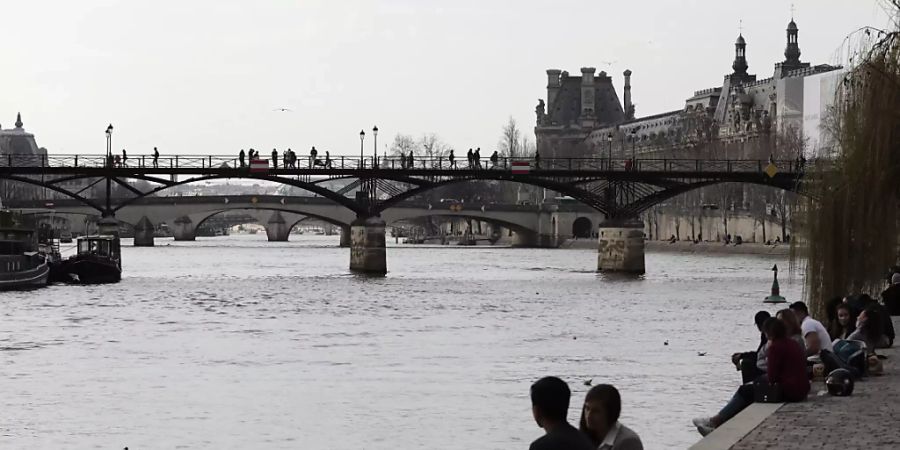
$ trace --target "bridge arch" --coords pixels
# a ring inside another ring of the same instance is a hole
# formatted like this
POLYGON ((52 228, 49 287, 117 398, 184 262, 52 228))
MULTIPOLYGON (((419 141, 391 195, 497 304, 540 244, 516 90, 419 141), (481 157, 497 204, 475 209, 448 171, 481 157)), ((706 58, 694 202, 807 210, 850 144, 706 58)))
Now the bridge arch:
POLYGON ((576 238, 588 238, 592 237, 594 228, 592 223, 590 219, 582 216, 577 218, 573 221, 572 228, 572 235, 576 238))

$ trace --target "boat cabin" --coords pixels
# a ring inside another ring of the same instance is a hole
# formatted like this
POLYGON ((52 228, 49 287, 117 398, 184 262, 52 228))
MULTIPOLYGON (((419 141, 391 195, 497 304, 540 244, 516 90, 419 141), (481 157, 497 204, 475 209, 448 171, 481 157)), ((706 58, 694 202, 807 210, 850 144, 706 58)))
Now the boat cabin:
POLYGON ((110 235, 96 235, 92 236, 87 236, 78 238, 77 250, 79 255, 93 255, 107 257, 118 260, 120 253, 120 242, 117 237, 110 235))

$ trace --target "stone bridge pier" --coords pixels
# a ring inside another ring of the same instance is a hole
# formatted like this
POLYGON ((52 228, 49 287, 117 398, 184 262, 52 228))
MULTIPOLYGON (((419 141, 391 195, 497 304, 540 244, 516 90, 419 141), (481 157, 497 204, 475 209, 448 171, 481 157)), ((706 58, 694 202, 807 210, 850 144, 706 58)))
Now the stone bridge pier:
POLYGON ((143 216, 134 228, 134 238, 133 245, 137 247, 148 246, 150 247, 154 246, 154 242, 155 226, 149 219, 147 216, 143 216))
POLYGON ((375 275, 383 275, 387 273, 385 241, 385 221, 379 216, 359 217, 350 224, 350 267, 351 271, 375 275))
POLYGON ((264 225, 269 243, 270 242, 288 242, 291 229, 291 224, 287 223, 283 215, 278 211, 274 211, 264 225))
POLYGON ((626 219, 609 219, 601 223, 599 229, 598 256, 598 270, 602 272, 616 272, 641 275, 645 273, 644 223, 639 218, 628 218, 626 219))
POLYGON ((176 218, 173 222, 172 232, 175 241, 194 241, 196 238, 196 226, 189 216, 183 216, 176 218))

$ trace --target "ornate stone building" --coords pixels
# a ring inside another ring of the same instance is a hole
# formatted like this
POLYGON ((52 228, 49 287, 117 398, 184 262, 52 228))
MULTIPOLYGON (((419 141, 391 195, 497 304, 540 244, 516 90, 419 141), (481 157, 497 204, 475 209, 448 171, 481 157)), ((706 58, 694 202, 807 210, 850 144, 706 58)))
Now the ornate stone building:
MULTIPOLYGON (((18 114, 13 128, 9 129, 0 128, 0 166, 19 165, 33 163, 38 164, 47 157, 47 150, 37 145, 33 134, 24 131, 21 114, 18 114)), ((31 185, 2 179, 0 183, 0 198, 33 199, 40 198, 44 194, 41 189, 31 185)))
POLYGON ((759 80, 748 72, 745 37, 739 35, 734 45, 734 59, 731 73, 724 76, 722 85, 699 90, 686 99, 683 109, 637 118, 631 99, 631 70, 624 71, 623 101, 620 105, 612 79, 604 71, 594 76, 595 68, 583 67, 579 78, 556 69, 547 70, 548 82, 546 104, 540 99, 536 111, 536 143, 542 157, 631 157, 632 152, 639 158, 669 157, 732 158, 768 155, 776 152, 776 132, 794 131, 807 141, 814 141, 816 147, 826 146, 819 126, 822 116, 834 93, 842 68, 828 65, 813 66, 801 61, 797 25, 792 19, 786 30, 785 59, 775 65, 773 77, 759 80))

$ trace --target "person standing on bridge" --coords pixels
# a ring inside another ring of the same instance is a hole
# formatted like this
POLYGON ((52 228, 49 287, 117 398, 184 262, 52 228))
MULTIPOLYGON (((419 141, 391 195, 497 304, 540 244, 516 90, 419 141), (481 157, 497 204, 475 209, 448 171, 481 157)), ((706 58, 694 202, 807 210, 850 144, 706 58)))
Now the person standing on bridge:
POLYGON ((534 157, 535 165, 535 169, 540 169, 540 155, 538 151, 536 149, 534 157))
POLYGON ((121 162, 123 167, 128 167, 127 162, 127 154, 125 149, 123 147, 122 152, 122 157, 121 162))
POLYGON ((278 167, 278 154, 277 149, 273 148, 272 153, 272 163, 273 169, 277 169, 278 167))
POLYGON ((154 168, 158 168, 158 164, 159 154, 157 147, 154 147, 153 158, 153 166, 154 168))
POLYGON ((401 169, 406 169, 407 167, 407 163, 406 154, 402 151, 400 151, 399 160, 400 158, 401 169))
POLYGON ((475 168, 480 170, 482 168, 480 160, 480 147, 478 147, 475 151, 473 155, 473 160, 475 164, 475 168))
POLYGON ((324 167, 328 169, 332 168, 332 162, 330 156, 330 152, 326 150, 325 156, 324 167))
POLYGON ((468 168, 473 170, 474 166, 474 154, 472 148, 470 148, 467 153, 468 168))
POLYGON ((410 151, 407 161, 407 168, 412 169, 414 169, 414 158, 413 153, 414 152, 410 151))
POLYGON ((310 151, 310 157, 309 168, 313 168, 315 164, 317 156, 317 151, 315 147, 313 146, 310 151))
POLYGON ((449 152, 448 159, 449 165, 449 169, 456 168, 455 158, 454 151, 452 148, 449 152))
POLYGON ((498 164, 499 159, 499 155, 497 150, 495 150, 492 154, 490 158, 491 166, 492 170, 494 167, 495 169, 498 164))
POLYGON ((245 153, 244 149, 241 149, 239 153, 239 165, 242 169, 245 165, 245 153))

